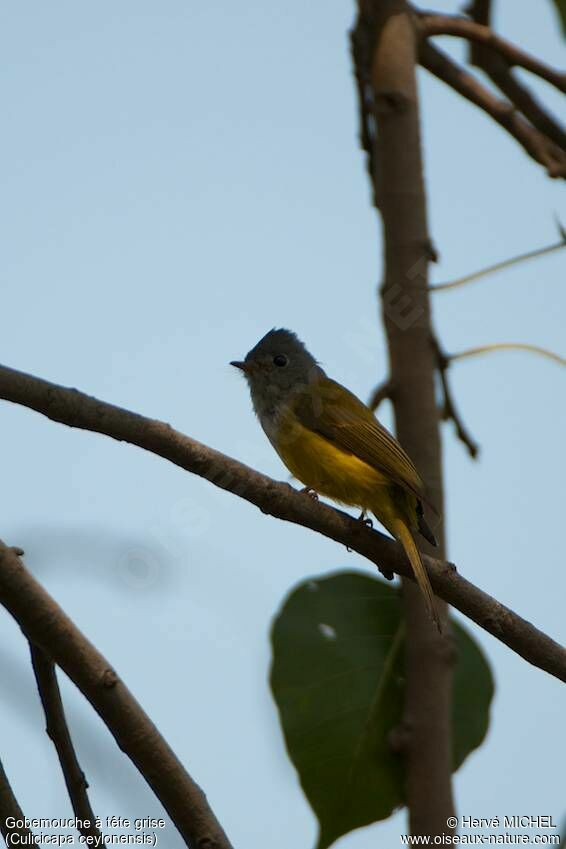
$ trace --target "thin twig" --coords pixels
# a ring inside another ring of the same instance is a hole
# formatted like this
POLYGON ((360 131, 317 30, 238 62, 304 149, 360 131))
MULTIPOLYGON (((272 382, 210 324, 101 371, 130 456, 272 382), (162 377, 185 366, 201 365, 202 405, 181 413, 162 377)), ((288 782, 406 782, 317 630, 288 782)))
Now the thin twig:
POLYGON ((24 821, 24 815, 14 794, 6 774, 1 759, 0 761, 0 832, 4 838, 7 845, 35 845, 33 832, 24 825, 18 825, 24 821), (18 834, 19 841, 12 841, 12 836, 18 834), (7 824, 13 820, 14 826, 7 824))
POLYGON ((499 53, 509 65, 522 67, 537 76, 545 80, 563 92, 566 92, 566 73, 558 71, 531 54, 496 34, 491 28, 475 22, 466 18, 440 14, 423 13, 418 15, 418 24, 425 35, 430 36, 444 35, 462 37, 487 47, 499 53))
POLYGON ((91 837, 98 841, 95 845, 101 845, 102 836, 95 824, 96 820, 87 793, 88 784, 78 761, 67 724, 53 661, 45 653, 39 646, 30 643, 30 650, 33 669, 46 720, 46 732, 54 744, 59 760, 79 831, 84 837, 91 837))
POLYGON ((564 234, 562 234, 561 240, 545 247, 529 251, 496 263, 464 276, 452 281, 430 285, 429 289, 436 292, 451 290, 483 278, 517 264, 552 253, 566 247, 566 239, 564 234))
POLYGON ((371 94, 371 88, 368 84, 364 67, 363 55, 365 51, 365 46, 363 42, 366 36, 364 31, 357 27, 350 32, 350 48, 356 86, 358 110, 359 141, 361 147, 365 154, 366 167, 372 189, 374 206, 378 208, 378 200, 376 194, 374 182, 374 146, 371 128, 372 114, 367 101, 371 94))
POLYGON ((525 343, 494 343, 486 345, 474 347, 455 354, 448 355, 449 361, 456 361, 475 356, 496 351, 507 350, 514 350, 525 351, 543 356, 563 366, 566 366, 566 358, 561 356, 554 352, 536 345, 525 343))
POLYGON ((566 156, 560 148, 541 133, 520 115, 512 104, 497 97, 473 75, 442 51, 427 41, 423 39, 419 46, 419 60, 421 65, 464 97, 487 113, 517 141, 533 159, 546 168, 548 175, 554 178, 566 178, 566 156))
MULTIPOLYGON (((138 446, 208 480, 221 489, 231 492, 257 506, 265 513, 308 528, 356 551, 379 567, 412 578, 412 570, 398 544, 342 512, 307 497, 286 484, 278 482, 172 429, 169 425, 103 402, 79 392, 0 366, 0 398, 34 409, 52 420, 138 446)), ((53 603, 33 578, 25 571, 12 548, 0 545, 0 601, 17 618, 28 637, 43 648, 85 694, 109 726, 121 745, 159 795, 162 789, 160 763, 170 776, 165 794, 159 796, 177 823, 194 827, 194 794, 200 793, 148 719, 100 654, 76 630, 59 607, 53 613, 53 603)), ((534 665, 566 682, 566 650, 516 614, 459 576, 450 564, 424 556, 434 592, 534 665)), ((220 848, 230 845, 219 841, 220 848)))
POLYGON ((373 391, 368 401, 367 405, 374 413, 385 399, 391 400, 394 390, 394 386, 393 382, 390 378, 377 386, 373 391))
POLYGON ((472 459, 478 458, 479 450, 479 446, 472 437, 467 429, 459 412, 449 385, 448 372, 452 358, 443 351, 437 338, 433 336, 432 342, 435 352, 438 373, 440 378, 443 396, 443 404, 441 414, 443 419, 453 421, 458 439, 465 445, 472 459))

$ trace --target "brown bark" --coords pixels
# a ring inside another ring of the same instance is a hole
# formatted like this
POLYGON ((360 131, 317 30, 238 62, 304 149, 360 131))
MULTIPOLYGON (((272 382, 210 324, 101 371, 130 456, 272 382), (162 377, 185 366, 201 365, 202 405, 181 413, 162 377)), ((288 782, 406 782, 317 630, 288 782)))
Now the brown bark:
POLYGON ((144 777, 164 806, 187 845, 193 849, 231 849, 231 845, 209 806, 202 790, 191 778, 152 722, 108 662, 84 636, 24 566, 19 557, 19 550, 0 543, 0 601, 16 620, 29 640, 42 649, 69 677, 93 706, 115 738, 118 745, 128 756, 144 777))
MULTIPOLYGON (((385 260, 384 282, 381 291, 383 316, 387 336, 397 435, 423 476, 430 499, 440 513, 444 510, 439 416, 435 394, 435 355, 433 350, 427 272, 432 253, 428 227, 420 136, 418 96, 416 82, 417 43, 410 10, 404 0, 382 0, 373 7, 374 46, 368 71, 376 130, 374 142, 374 189, 381 213, 385 260)), ((451 781, 452 763, 452 729, 451 714, 453 651, 451 647, 446 604, 437 604, 446 636, 439 636, 430 622, 419 591, 412 582, 402 582, 407 631, 406 690, 403 725, 394 738, 406 761, 406 797, 412 834, 433 835, 453 833, 446 820, 455 814, 451 781)), ((444 532, 442 526, 438 530, 440 555, 444 557, 444 532)))
MULTIPOLYGON (((20 844, 25 845, 33 845, 34 836, 30 829, 27 828, 24 823, 24 815, 14 794, 11 787, 1 761, 0 762, 0 832, 8 846, 14 835, 18 834, 20 844), (14 823, 12 826, 12 819, 14 823)), ((13 845, 17 845, 17 841, 13 840, 13 845)))
MULTIPOLYGON (((468 11, 475 23, 466 21, 473 30, 473 34, 464 33, 470 40, 470 62, 484 71, 502 92, 533 125, 564 152, 566 151, 566 132, 559 122, 541 103, 521 80, 513 74, 514 53, 497 50, 498 39, 493 47, 493 38, 486 37, 485 33, 493 33, 491 26, 491 0, 472 0, 468 11), (477 34, 478 29, 484 37, 478 41, 477 34)), ((559 88, 566 93, 566 74, 554 72, 560 82, 559 88)), ((529 57, 531 70, 541 64, 535 57, 529 57)), ((444 16, 431 16, 435 20, 444 16)), ((546 75, 547 81, 552 82, 546 75)))
MULTIPOLYGON (((385 573, 411 577, 412 572, 400 546, 388 537, 370 529, 347 514, 307 497, 287 484, 278 482, 211 448, 175 430, 169 425, 112 405, 77 391, 4 367, 0 366, 0 398, 28 407, 57 422, 104 435, 142 448, 256 505, 263 513, 303 526, 323 535, 360 554, 385 573)), ((442 598, 532 664, 566 682, 566 649, 521 617, 459 575, 452 564, 425 555, 424 560, 434 591, 442 598)), ((2 574, 0 557, 0 602, 11 609, 2 593, 2 574)))
POLYGON ((466 99, 484 111, 519 143, 530 157, 545 167, 548 175, 553 178, 566 178, 566 158, 560 148, 525 119, 512 103, 495 95, 487 88, 469 71, 427 40, 423 40, 420 45, 419 56, 420 64, 466 99))
POLYGON ((91 806, 87 791, 89 786, 78 761, 67 723, 57 679, 55 665, 48 655, 38 646, 30 643, 31 659, 37 685, 45 716, 47 734, 52 741, 56 750, 75 817, 80 824, 77 829, 85 837, 90 837, 101 846, 102 836, 95 824, 96 818, 91 806))
POLYGON ((566 73, 556 70, 541 60, 496 34, 489 26, 489 4, 482 0, 478 1, 470 3, 470 13, 476 20, 472 21, 462 17, 423 12, 419 16, 419 27, 425 31, 427 35, 446 35, 464 38, 497 54, 503 59, 508 67, 520 66, 554 86, 560 91, 566 93, 566 73))

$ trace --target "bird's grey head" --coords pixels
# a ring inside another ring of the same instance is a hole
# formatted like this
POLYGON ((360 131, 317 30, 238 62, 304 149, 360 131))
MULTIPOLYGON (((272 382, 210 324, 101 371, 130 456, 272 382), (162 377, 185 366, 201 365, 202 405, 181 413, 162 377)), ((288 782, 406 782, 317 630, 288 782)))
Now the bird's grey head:
POLYGON ((248 382, 255 411, 260 418, 275 414, 280 404, 296 391, 318 379, 324 374, 314 358, 294 333, 285 329, 272 329, 248 353, 243 361, 234 361, 230 363, 243 371, 248 382))

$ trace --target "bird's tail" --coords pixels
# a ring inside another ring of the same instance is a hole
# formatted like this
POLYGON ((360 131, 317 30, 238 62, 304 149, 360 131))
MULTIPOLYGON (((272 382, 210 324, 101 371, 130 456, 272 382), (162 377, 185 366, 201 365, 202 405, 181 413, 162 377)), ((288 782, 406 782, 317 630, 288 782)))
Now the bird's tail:
POLYGON ((391 530, 401 543, 410 562, 417 582, 423 594, 425 603, 429 614, 435 623, 440 633, 442 633, 442 628, 434 600, 434 596, 430 582, 419 551, 414 540, 412 533, 406 523, 401 519, 396 519, 391 530))

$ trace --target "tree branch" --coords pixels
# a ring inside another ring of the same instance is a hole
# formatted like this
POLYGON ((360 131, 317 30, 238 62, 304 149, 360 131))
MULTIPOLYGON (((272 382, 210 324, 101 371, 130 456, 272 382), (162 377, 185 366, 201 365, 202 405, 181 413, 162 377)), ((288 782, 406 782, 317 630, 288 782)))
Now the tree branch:
MULTIPOLYGON (((0 366, 0 398, 35 410, 53 420, 74 427, 102 434, 147 450, 254 504, 264 513, 308 528, 352 549, 380 568, 411 578, 412 571, 399 545, 389 538, 367 527, 347 514, 312 499, 285 483, 277 482, 239 462, 176 431, 169 425, 109 404, 81 393, 5 367, 0 366)), ((15 551, 4 546, 0 548, 0 600, 13 614, 17 610, 19 624, 32 623, 33 630, 24 628, 29 637, 40 644, 86 695, 92 694, 101 717, 103 708, 113 722, 120 704, 133 713, 145 734, 148 719, 122 684, 114 696, 99 686, 109 666, 79 633, 77 645, 69 643, 58 627, 51 637, 54 623, 42 614, 53 609, 45 603, 46 594, 29 575, 31 582, 16 583, 16 577, 25 574, 15 551), (71 651, 73 664, 77 664, 82 652, 93 659, 88 669, 59 662, 58 655, 66 657, 71 651), (40 599, 43 605, 41 614, 34 603, 40 599), (9 571, 3 570, 6 563, 11 567, 9 571)), ((451 564, 425 555, 424 560, 436 593, 529 662, 566 682, 566 650, 531 624, 460 576, 451 564)), ((154 774, 150 753, 143 747, 143 765, 150 758, 149 773, 154 774)), ((60 610, 61 619, 75 635, 76 630, 60 610)), ((167 762, 176 757, 166 747, 164 757, 167 762)), ((121 736, 124 723, 120 722, 113 733, 121 736)), ((159 737, 159 752, 167 746, 159 737)), ((175 758, 173 766, 180 768, 175 758)))
POLYGON ((389 378, 376 386, 371 394, 367 405, 374 413, 385 399, 391 400, 394 393, 394 385, 391 379, 389 378))
MULTIPOLYGON (((485 72, 492 81, 538 130, 558 145, 562 150, 566 152, 566 133, 558 121, 538 100, 527 87, 513 74, 512 63, 491 46, 475 41, 470 41, 470 62, 485 72)), ((485 29, 489 29, 491 16, 491 0, 472 0, 467 11, 476 25, 481 25, 485 29)))
POLYGON ((444 35, 462 37, 468 40, 482 45, 497 53, 511 66, 519 66, 550 83, 561 91, 566 93, 566 73, 558 71, 514 44, 499 36, 489 27, 463 17, 459 17, 434 13, 418 13, 418 26, 426 36, 444 35))
POLYGON ((527 343, 493 343, 485 345, 478 346, 453 354, 447 355, 448 361, 457 361, 482 354, 505 350, 522 351, 536 354, 557 363, 562 366, 566 366, 566 358, 548 349, 535 345, 527 343))
MULTIPOLYGON (((443 489, 440 432, 435 394, 435 360, 429 343, 430 325, 430 304, 427 290, 428 268, 431 256, 420 132, 419 100, 416 78, 417 40, 411 11, 406 0, 372 0, 359 3, 358 29, 367 31, 369 46, 365 74, 371 85, 371 102, 374 127, 374 191, 380 200, 384 263, 381 308, 387 339, 390 377, 396 387, 393 399, 397 437, 411 456, 423 478, 432 504, 443 514, 443 489), (367 7, 374 13, 367 17, 367 7)), ((437 603, 436 608, 446 636, 435 634, 424 606, 421 594, 411 581, 403 581, 403 609, 407 637, 405 643, 405 693, 403 711, 405 792, 411 834, 435 836, 454 832, 450 825, 454 812, 452 785, 452 707, 454 654, 449 649, 447 604, 437 603)), ((443 524, 435 528, 441 558, 445 556, 443 524)), ((428 543, 423 549, 431 554, 428 543)))
POLYGON ((566 153, 566 132, 554 117, 540 102, 528 88, 517 77, 501 57, 495 54, 491 54, 485 58, 481 65, 477 63, 499 89, 506 96, 534 127, 562 150, 566 153))
POLYGON ((12 817, 15 823, 20 822, 24 820, 24 815, 13 792, 1 761, 0 759, 0 832, 4 838, 7 846, 12 845, 11 840, 12 835, 18 834, 20 839, 20 844, 29 845, 34 845, 34 835, 27 827, 18 825, 13 827, 8 826, 8 822, 12 817))
POLYGON ((451 361, 451 357, 445 353, 441 347, 437 337, 433 333, 432 340, 433 348, 435 352, 437 369, 440 379, 442 389, 443 397, 442 417, 444 421, 452 420, 455 426, 457 437, 466 447, 471 458, 474 459, 479 455, 479 446, 472 437, 468 431, 459 412, 450 388, 448 377, 448 371, 451 361))
POLYGON ((534 160, 545 167, 549 176, 555 178, 566 178, 566 156, 559 147, 542 134, 519 114, 512 104, 497 97, 472 74, 458 64, 442 51, 424 39, 419 45, 419 60, 421 65, 434 75, 489 115, 512 136, 534 160))
POLYGON ((54 663, 39 646, 30 643, 30 650, 33 669, 46 720, 46 731, 55 746, 74 813, 80 823, 79 832, 86 837, 93 837, 101 844, 102 836, 95 824, 96 820, 87 793, 88 784, 78 762, 66 720, 55 669, 54 663))
POLYGON ((562 249, 566 247, 566 233, 559 223, 560 236, 560 240, 557 242, 542 248, 532 250, 496 263, 451 281, 447 282, 429 285, 429 290, 437 292, 451 290, 476 281, 496 272, 503 270, 512 266, 562 249))
POLYGON ((128 756, 144 777, 164 806, 188 846, 194 849, 209 847, 216 849, 231 849, 231 845, 210 808, 202 791, 189 775, 151 721, 107 661, 86 638, 24 566, 16 549, 8 547, 0 541, 0 601, 18 623, 30 641, 41 648, 69 677, 92 705, 110 730, 119 746, 128 756))
POLYGON ((374 155, 374 136, 371 119, 371 108, 368 99, 371 95, 371 89, 365 74, 365 64, 362 58, 367 48, 362 35, 358 29, 354 28, 350 34, 350 44, 352 63, 357 93, 358 115, 358 135, 360 146, 365 154, 366 168, 372 192, 373 205, 378 208, 378 199, 375 193, 375 187, 373 177, 375 168, 374 155))

